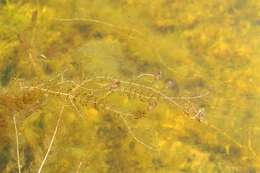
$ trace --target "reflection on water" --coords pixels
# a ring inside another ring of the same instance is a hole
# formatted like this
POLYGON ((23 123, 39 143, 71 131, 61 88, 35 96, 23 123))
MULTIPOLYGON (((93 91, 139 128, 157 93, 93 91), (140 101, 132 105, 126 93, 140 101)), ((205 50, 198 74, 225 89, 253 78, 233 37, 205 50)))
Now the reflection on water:
POLYGON ((1 0, 0 5, 0 131, 0 172, 101 172, 118 173, 143 172, 182 173, 186 172, 203 173, 219 172, 232 173, 255 173, 260 171, 259 105, 260 101, 259 80, 259 39, 259 14, 260 6, 257 0, 247 0, 179 1, 157 0, 152 1, 122 0, 100 0, 92 1, 75 0, 31 1, 1 0))

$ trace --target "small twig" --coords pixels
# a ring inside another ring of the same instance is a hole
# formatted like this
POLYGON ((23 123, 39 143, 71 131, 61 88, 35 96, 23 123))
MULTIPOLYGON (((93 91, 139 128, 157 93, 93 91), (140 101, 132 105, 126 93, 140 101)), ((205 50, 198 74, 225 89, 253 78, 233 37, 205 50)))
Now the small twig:
POLYGON ((70 102, 72 106, 77 113, 80 117, 83 117, 79 109, 79 107, 78 109, 76 105, 73 101, 73 97, 69 97, 70 102))
POLYGON ((33 71, 37 73, 37 69, 38 69, 40 68, 37 68, 37 67, 36 63, 32 54, 32 50, 31 52, 30 47, 28 51, 28 56, 31 64, 32 64, 33 71))
POLYGON ((73 99, 73 95, 72 95, 68 93, 61 92, 47 89, 46 88, 42 88, 35 86, 36 87, 32 86, 32 87, 23 86, 22 89, 34 90, 38 90, 43 92, 46 93, 54 95, 58 95, 68 97, 72 97, 73 99))
POLYGON ((128 131, 132 137, 133 137, 135 141, 141 144, 145 147, 151 150, 158 150, 156 148, 150 145, 145 143, 137 137, 136 136, 129 125, 127 121, 122 114, 119 114, 119 116, 123 121, 128 130, 128 131))
MULTIPOLYGON (((142 32, 139 31, 135 29, 126 27, 119 26, 108 22, 96 19, 90 18, 57 18, 54 20, 62 22, 86 22, 98 24, 110 27, 111 28, 113 28, 117 30, 126 31, 134 33, 138 35, 140 36, 138 37, 143 37, 143 36, 142 32)), ((130 37, 129 34, 128 37, 130 37)))
POLYGON ((252 143, 252 129, 248 129, 248 148, 251 153, 256 157, 257 157, 257 154, 253 148, 252 143))
POLYGON ((13 115, 13 119, 15 131, 16 139, 16 150, 17 158, 18 172, 21 173, 21 166, 20 162, 19 147, 19 142, 18 133, 16 119, 15 115, 13 115))
POLYGON ((76 82, 69 80, 64 80, 58 83, 57 84, 57 85, 61 85, 65 83, 69 83, 77 87, 71 89, 71 93, 72 92, 78 89, 78 88, 83 89, 88 91, 92 91, 95 89, 91 89, 87 88, 81 86, 81 84, 77 84, 76 82))
POLYGON ((76 173, 79 173, 80 169, 82 165, 82 161, 80 161, 80 162, 77 169, 76 173))
POLYGON ((136 77, 137 79, 145 77, 150 77, 154 78, 154 74, 147 73, 143 73, 141 74, 136 77))
POLYGON ((172 99, 176 99, 174 100, 178 99, 183 100, 188 100, 199 99, 208 95, 209 95, 209 92, 207 92, 205 93, 200 95, 192 96, 188 96, 184 97, 186 96, 180 97, 169 97, 172 99))
POLYGON ((155 147, 151 146, 148 144, 147 144, 141 140, 137 137, 136 136, 132 130, 132 129, 129 125, 127 121, 124 116, 133 116, 133 114, 125 113, 109 108, 111 107, 105 106, 105 110, 109 111, 113 113, 114 113, 120 117, 128 130, 129 134, 133 137, 134 140, 142 145, 147 148, 151 150, 153 150, 157 151, 157 149, 155 147))
POLYGON ((122 112, 111 108, 111 107, 101 104, 99 105, 103 106, 106 111, 109 111, 117 115, 124 115, 126 118, 126 116, 129 117, 134 117, 134 114, 130 113, 122 112))
POLYGON ((100 98, 96 101, 96 104, 98 104, 103 100, 104 100, 109 96, 114 93, 112 92, 114 91, 109 91, 105 93, 105 95, 100 98))
POLYGON ((48 156, 53 144, 58 128, 59 124, 60 124, 61 116, 63 113, 64 109, 64 105, 62 105, 60 113, 56 124, 55 129, 52 136, 50 143, 44 158, 43 161, 42 161, 40 166, 37 172, 37 173, 41 173, 43 167, 46 161, 48 156))

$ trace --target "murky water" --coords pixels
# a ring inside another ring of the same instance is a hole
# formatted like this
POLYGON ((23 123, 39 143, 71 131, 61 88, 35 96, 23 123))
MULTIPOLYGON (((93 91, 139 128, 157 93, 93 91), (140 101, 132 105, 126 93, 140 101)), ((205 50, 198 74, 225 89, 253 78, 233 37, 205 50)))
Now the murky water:
POLYGON ((120 173, 231 173, 256 173, 260 171, 260 119, 259 115, 260 91, 260 24, 260 3, 256 0, 214 0, 210 1, 130 0, 75 0, 29 1, 1 0, 0 5, 0 81, 1 85, 0 98, 0 172, 31 172, 120 173))

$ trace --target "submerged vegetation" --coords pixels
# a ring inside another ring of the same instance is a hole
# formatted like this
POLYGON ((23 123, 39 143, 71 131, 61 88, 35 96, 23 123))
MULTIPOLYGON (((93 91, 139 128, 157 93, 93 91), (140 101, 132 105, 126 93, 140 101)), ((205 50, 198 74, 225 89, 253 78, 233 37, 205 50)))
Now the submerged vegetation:
POLYGON ((20 173, 31 172, 56 172, 141 173, 145 172, 180 173, 211 173, 215 172, 236 173, 255 173, 260 171, 260 120, 259 113, 260 93, 259 89, 260 41, 259 35, 260 29, 259 2, 255 0, 170 1, 166 0, 97 0, 93 1, 87 0, 28 0, 1 0, 0 6, 0 172, 16 172, 20 173))

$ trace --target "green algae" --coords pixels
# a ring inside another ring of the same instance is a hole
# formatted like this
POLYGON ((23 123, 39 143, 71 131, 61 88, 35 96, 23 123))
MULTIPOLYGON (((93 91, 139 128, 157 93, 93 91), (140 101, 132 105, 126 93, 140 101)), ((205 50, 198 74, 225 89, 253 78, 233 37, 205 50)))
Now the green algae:
POLYGON ((0 172, 18 172, 15 133, 11 116, 16 115, 19 134, 19 149, 22 172, 37 172, 48 148, 59 114, 61 105, 66 105, 49 155, 41 172, 97 172, 101 173, 160 172, 164 173, 173 172, 211 173, 215 172, 236 173, 251 173, 258 172, 260 163, 259 108, 260 95, 259 60, 259 12, 260 7, 257 0, 174 1, 160 0, 151 1, 119 0, 85 1, 81 0, 25 1, 0 1, 0 76, 1 82, 0 105, 0 172), (184 115, 180 108, 169 101, 160 97, 146 87, 151 87, 169 96, 188 112, 205 109, 207 117, 201 122, 184 115), (76 99, 71 103, 70 99, 63 97, 61 93, 71 93, 74 84, 63 81, 73 81, 80 85, 82 81, 99 76, 103 77, 75 91, 76 99), (34 90, 29 87, 38 87, 43 90, 34 90), (60 92, 52 95, 51 91, 60 92), (199 99, 191 97, 199 95, 199 99))
POLYGON ((3 69, 1 77, 1 85, 4 86, 8 85, 9 81, 11 80, 12 74, 14 70, 14 65, 9 64, 4 68, 6 69, 3 69))

